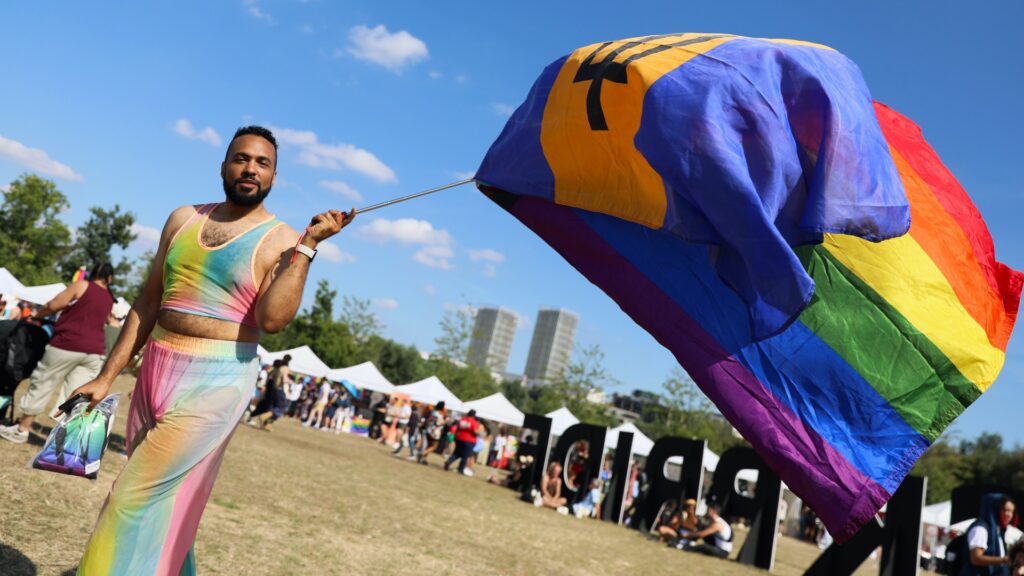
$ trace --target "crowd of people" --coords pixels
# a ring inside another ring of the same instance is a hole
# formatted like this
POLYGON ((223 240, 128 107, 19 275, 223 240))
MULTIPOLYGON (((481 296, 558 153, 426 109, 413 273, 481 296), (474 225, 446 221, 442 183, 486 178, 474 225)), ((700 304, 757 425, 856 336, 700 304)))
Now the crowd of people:
MULTIPOLYGON (((371 439, 388 446, 392 455, 426 465, 433 455, 446 471, 454 468, 462 475, 473 476, 475 467, 485 466, 491 469, 486 481, 520 492, 531 476, 536 457, 530 451, 531 441, 526 430, 521 438, 512 428, 482 421, 473 409, 461 415, 449 409, 443 401, 432 404, 417 402, 401 395, 372 394, 356 395, 344 385, 326 379, 295 375, 290 370, 290 356, 285 357, 261 368, 246 423, 271 432, 275 420, 292 417, 308 429, 334 433, 364 431, 355 423, 366 419, 365 434, 371 439)), ((585 466, 590 456, 588 442, 580 441, 573 446, 563 463, 551 462, 543 474, 539 488, 532 491, 535 506, 582 518, 599 518, 612 481, 611 454, 606 455, 599 473, 591 478, 585 466)), ((724 558, 732 552, 732 526, 720 515, 721 505, 712 499, 707 502, 707 513, 701 518, 696 513, 696 500, 688 499, 682 503, 670 502, 656 524, 649 530, 651 536, 679 549, 724 558)), ((645 483, 642 466, 633 460, 627 479, 625 506, 627 523, 631 521, 645 483)))

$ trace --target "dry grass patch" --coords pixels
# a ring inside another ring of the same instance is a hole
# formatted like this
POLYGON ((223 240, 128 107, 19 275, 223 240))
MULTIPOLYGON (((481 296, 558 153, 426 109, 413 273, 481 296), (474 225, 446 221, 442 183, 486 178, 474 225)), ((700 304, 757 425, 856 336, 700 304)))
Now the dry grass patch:
MULTIPOLYGON (((563 516, 520 502, 511 491, 487 484, 481 477, 469 478, 441 471, 438 458, 426 467, 390 455, 384 447, 365 438, 306 430, 291 420, 279 422, 272 434, 240 426, 226 454, 218 480, 197 536, 196 551, 201 574, 253 575, 314 574, 455 574, 562 575, 677 574, 736 575, 765 573, 736 563, 687 554, 650 542, 636 532, 606 523, 563 516)), ((107 490, 126 460, 115 451, 107 452, 98 482, 26 469, 27 464, 43 441, 37 434, 32 445, 0 444, 0 574, 62 574, 75 567, 107 490)), ((775 573, 799 575, 818 553, 815 547, 783 538, 775 573)), ((114 434, 123 436, 128 404, 127 396, 119 408, 114 434)), ((128 392, 134 380, 122 376, 114 390, 128 392)), ((116 438, 111 447, 122 447, 116 438)))

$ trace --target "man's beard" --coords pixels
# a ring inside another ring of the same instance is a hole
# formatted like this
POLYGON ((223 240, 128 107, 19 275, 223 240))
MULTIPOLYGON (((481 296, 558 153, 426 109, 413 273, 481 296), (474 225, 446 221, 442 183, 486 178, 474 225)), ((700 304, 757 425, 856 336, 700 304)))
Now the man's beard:
POLYGON ((237 205, 245 207, 255 206, 261 203, 267 196, 271 190, 270 186, 264 189, 260 184, 255 195, 246 195, 242 194, 237 191, 237 179, 235 184, 230 184, 224 179, 222 179, 223 188, 227 198, 231 202, 237 205))

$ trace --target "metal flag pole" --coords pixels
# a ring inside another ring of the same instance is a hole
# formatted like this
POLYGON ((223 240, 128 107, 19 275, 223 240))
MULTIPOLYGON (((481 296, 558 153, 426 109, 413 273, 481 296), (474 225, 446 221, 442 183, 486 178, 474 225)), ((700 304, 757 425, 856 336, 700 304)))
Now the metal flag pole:
POLYGON ((363 208, 357 209, 356 213, 360 214, 403 202, 416 198, 428 195, 436 192, 470 183, 475 181, 472 177, 454 182, 434 188, 412 194, 398 198, 392 199, 363 208))

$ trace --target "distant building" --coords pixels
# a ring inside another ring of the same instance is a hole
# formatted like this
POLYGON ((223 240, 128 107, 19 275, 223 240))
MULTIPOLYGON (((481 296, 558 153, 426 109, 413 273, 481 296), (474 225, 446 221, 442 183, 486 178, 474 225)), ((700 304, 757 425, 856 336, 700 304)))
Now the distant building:
POLYGON ((501 373, 506 372, 517 323, 517 316, 509 310, 501 308, 481 308, 477 310, 467 358, 467 363, 487 368, 492 371, 501 373))
POLYGON ((524 374, 531 382, 540 380, 549 382, 559 377, 568 363, 573 351, 576 331, 579 320, 578 315, 566 309, 541 309, 538 313, 524 374))
POLYGON ((615 393, 610 403, 614 414, 625 421, 634 421, 638 419, 645 422, 650 422, 656 417, 652 410, 660 406, 661 400, 656 393, 644 390, 635 389, 628 395, 615 393))

